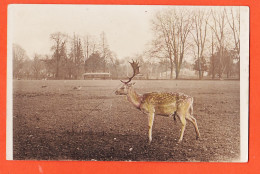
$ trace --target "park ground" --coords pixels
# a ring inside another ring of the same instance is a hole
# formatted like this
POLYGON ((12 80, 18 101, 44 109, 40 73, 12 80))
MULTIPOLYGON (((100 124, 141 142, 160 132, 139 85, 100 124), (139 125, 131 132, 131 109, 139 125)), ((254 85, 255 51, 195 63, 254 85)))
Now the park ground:
POLYGON ((194 116, 197 120, 198 126, 202 137, 197 141, 193 125, 188 121, 184 136, 183 142, 178 143, 181 125, 179 120, 174 121, 171 117, 156 116, 154 122, 152 143, 148 146, 148 123, 147 116, 135 108, 127 101, 125 96, 118 96, 113 93, 122 84, 117 80, 57 80, 41 80, 37 81, 23 80, 14 80, 13 85, 13 152, 15 160, 48 160, 127 161, 239 161, 240 155, 240 81, 182 80, 136 80, 135 90, 139 93, 156 91, 181 92, 194 97, 194 116))

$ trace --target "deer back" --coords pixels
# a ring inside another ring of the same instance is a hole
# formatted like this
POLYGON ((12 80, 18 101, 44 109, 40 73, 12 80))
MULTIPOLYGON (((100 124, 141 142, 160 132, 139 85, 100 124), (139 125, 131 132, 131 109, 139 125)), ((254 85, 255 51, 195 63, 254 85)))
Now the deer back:
POLYGON ((140 107, 140 109, 144 111, 145 112, 154 112, 161 115, 170 115, 174 113, 176 111, 183 109, 183 110, 187 110, 190 106, 192 104, 193 98, 187 95, 180 93, 168 93, 164 92, 160 93, 156 92, 151 92, 153 93, 149 93, 143 94, 142 101, 140 107))

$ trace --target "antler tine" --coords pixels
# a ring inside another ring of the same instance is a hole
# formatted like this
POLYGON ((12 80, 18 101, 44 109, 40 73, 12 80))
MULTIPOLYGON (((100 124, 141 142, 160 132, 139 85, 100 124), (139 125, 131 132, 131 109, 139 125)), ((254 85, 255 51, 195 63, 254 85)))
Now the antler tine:
POLYGON ((131 65, 135 74, 135 75, 139 73, 139 67, 141 67, 137 64, 139 64, 137 61, 136 59, 136 61, 132 60, 134 62, 130 63, 132 62, 129 62, 131 65))
POLYGON ((122 83, 127 84, 129 82, 125 82, 122 80, 120 80, 122 83))
POLYGON ((132 58, 132 62, 128 62, 130 63, 133 70, 133 75, 131 77, 127 77, 129 78, 129 80, 125 82, 121 80, 120 81, 125 84, 129 83, 135 75, 139 74, 139 70, 140 66, 137 64, 139 64, 136 60, 135 62, 132 58))

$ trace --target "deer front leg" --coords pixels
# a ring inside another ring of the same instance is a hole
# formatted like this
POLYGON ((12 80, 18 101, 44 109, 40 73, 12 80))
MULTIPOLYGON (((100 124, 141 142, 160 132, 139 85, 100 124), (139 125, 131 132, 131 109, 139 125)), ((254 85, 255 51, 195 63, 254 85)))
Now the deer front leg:
POLYGON ((152 139, 152 129, 154 118, 154 114, 152 111, 150 114, 149 112, 148 118, 148 122, 149 130, 148 134, 149 138, 149 145, 151 143, 152 139))

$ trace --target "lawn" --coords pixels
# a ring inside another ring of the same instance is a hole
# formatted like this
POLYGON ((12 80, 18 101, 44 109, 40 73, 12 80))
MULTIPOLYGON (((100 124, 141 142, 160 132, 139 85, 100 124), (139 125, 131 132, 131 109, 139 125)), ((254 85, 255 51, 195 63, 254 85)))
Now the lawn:
POLYGON ((31 81, 15 80, 13 84, 13 124, 14 160, 91 160, 114 161, 239 161, 240 153, 240 86, 239 81, 213 81, 207 80, 203 81, 193 80, 136 80, 135 90, 139 93, 156 91, 181 92, 194 97, 194 116, 197 120, 198 126, 202 137, 197 141, 193 125, 188 121, 182 144, 178 142, 181 125, 179 120, 174 121, 172 117, 156 116, 154 122, 152 143, 148 146, 148 123, 147 116, 135 108, 127 101, 125 96, 118 96, 113 93, 122 83, 117 80, 80 80, 76 81, 52 80, 31 81), (73 89, 79 85, 81 89, 73 89))

